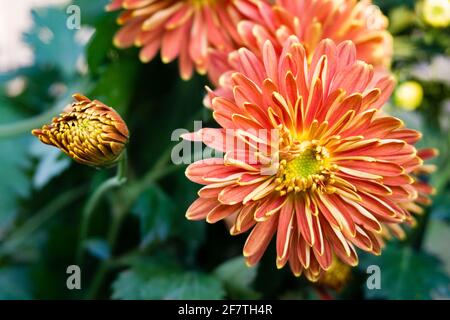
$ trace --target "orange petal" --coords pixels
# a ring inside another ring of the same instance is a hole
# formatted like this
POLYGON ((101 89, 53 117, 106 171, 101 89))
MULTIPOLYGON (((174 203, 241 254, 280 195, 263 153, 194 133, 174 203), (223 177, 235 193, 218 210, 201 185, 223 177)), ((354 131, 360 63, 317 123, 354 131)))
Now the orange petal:
POLYGON ((380 161, 373 161, 349 160, 343 160, 341 161, 337 161, 338 166, 350 169, 368 173, 369 174, 384 176, 396 176, 400 175, 404 173, 404 169, 396 163, 380 161))
POLYGON ((190 220, 201 220, 205 218, 213 209, 220 205, 216 199, 208 199, 198 198, 198 199, 194 201, 188 209, 186 214, 186 218, 190 220))
POLYGON ((212 224, 217 222, 227 217, 239 212, 242 207, 238 203, 238 205, 229 206, 225 205, 221 205, 217 206, 207 214, 206 220, 207 222, 212 224))
POLYGON ((244 257, 259 256, 259 258, 263 254, 270 242, 277 228, 278 220, 276 216, 266 221, 257 223, 248 237, 244 246, 243 253, 244 257))
POLYGON ((281 260, 286 258, 289 253, 289 244, 291 240, 293 225, 294 218, 293 209, 293 203, 292 199, 288 199, 284 206, 281 209, 279 213, 278 222, 277 238, 276 242, 277 258, 281 260))
POLYGON ((281 207, 285 205, 287 198, 285 197, 281 197, 277 195, 273 196, 265 199, 260 202, 258 208, 256 209, 254 217, 256 221, 264 221, 271 216, 280 210, 281 207))

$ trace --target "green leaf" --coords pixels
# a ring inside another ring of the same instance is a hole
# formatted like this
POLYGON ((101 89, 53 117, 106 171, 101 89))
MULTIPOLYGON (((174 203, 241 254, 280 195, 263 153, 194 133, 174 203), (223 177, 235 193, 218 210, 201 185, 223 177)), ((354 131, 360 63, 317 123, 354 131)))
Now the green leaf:
POLYGON ((204 221, 193 222, 186 219, 185 216, 185 212, 192 202, 195 201, 199 187, 187 179, 186 179, 184 175, 175 176, 177 181, 174 188, 174 200, 177 204, 176 223, 176 231, 182 238, 186 245, 188 252, 186 252, 186 259, 195 259, 195 254, 200 245, 205 242, 207 225, 204 221))
POLYGON ((424 244, 425 249, 439 258, 443 263, 443 265, 448 275, 450 275, 450 252, 448 249, 448 245, 450 242, 450 226, 449 224, 437 219, 430 219, 425 237, 424 244))
POLYGON ((90 95, 96 99, 115 109, 120 114, 123 116, 126 112, 130 101, 134 91, 129 89, 134 87, 138 66, 134 61, 124 61, 118 60, 109 65, 101 75, 90 95))
POLYGON ((159 275, 146 280, 140 277, 135 273, 131 271, 126 271, 119 275, 118 279, 114 282, 113 287, 114 292, 113 299, 140 299, 138 300, 146 299, 183 300, 187 299, 198 300, 202 299, 215 300, 223 298, 224 292, 219 280, 207 275, 193 272, 184 272, 177 274, 159 275))
POLYGON ((154 278, 147 282, 145 287, 143 288, 142 293, 144 299, 184 300, 217 300, 223 298, 224 294, 220 281, 213 277, 208 275, 194 272, 183 272, 167 276, 154 278))
POLYGON ((398 34, 407 28, 413 25, 416 18, 414 12, 405 6, 400 6, 392 10, 389 14, 389 31, 394 34, 398 34))
POLYGON ((414 0, 375 0, 374 3, 374 4, 378 6, 385 12, 394 7, 402 6, 406 6, 410 8, 414 8, 414 0))
POLYGON ((401 60, 404 59, 409 59, 413 58, 415 53, 418 50, 415 44, 411 41, 410 37, 406 36, 398 36, 394 38, 394 55, 395 59, 401 60))
POLYGON ((222 299, 225 293, 220 281, 213 276, 202 273, 182 270, 174 266, 155 259, 142 262, 119 274, 118 278, 113 282, 113 293, 112 298, 117 299, 169 299, 173 300, 194 299, 222 299))
POLYGON ((245 263, 245 259, 240 256, 239 257, 233 258, 225 262, 216 268, 214 272, 217 278, 222 281, 231 299, 257 299, 260 295, 250 287, 255 278, 257 273, 257 267, 247 267, 245 263))
POLYGON ((96 74, 99 70, 103 63, 107 62, 109 57, 113 56, 116 50, 113 45, 112 40, 116 31, 116 22, 114 16, 107 15, 96 25, 95 32, 93 36, 87 46, 87 61, 90 72, 96 74))
POLYGON ((113 293, 112 298, 115 299, 132 300, 136 300, 143 299, 141 292, 143 285, 143 279, 135 272, 131 270, 121 272, 113 284, 113 293))
POLYGON ((27 269, 23 267, 12 267, 8 267, 0 268, 0 300, 27 300, 32 299, 30 279, 29 278, 27 269))
POLYGON ((156 241, 161 242, 165 241, 174 230, 174 212, 175 207, 174 204, 168 196, 157 186, 152 186, 149 190, 142 194, 136 203, 133 209, 133 213, 137 215, 140 221, 141 241, 141 247, 145 247, 156 241))
MULTIPOLYGON (((26 198, 29 194, 31 185, 29 180, 25 173, 25 169, 29 168, 30 164, 28 156, 28 148, 31 137, 21 137, 5 140, 0 140, 0 178, 0 240, 5 231, 8 230, 12 224, 18 211, 17 204, 18 197, 26 198)), ((0 99, 0 124, 11 122, 19 118, 18 114, 12 110, 12 106, 5 101, 0 99)))
POLYGON ((442 193, 437 196, 433 199, 433 203, 432 210, 431 210, 433 218, 442 219, 444 219, 450 222, 450 190, 447 191, 442 193))
POLYGON ((24 35, 25 41, 34 49, 35 57, 35 64, 50 67, 55 67, 60 70, 65 77, 69 78, 75 74, 77 70, 76 68, 77 62, 83 52, 83 45, 76 41, 76 34, 77 30, 71 30, 66 26, 68 17, 65 6, 60 7, 42 8, 33 10, 32 13, 34 24, 33 29, 24 35))
POLYGON ((71 163, 70 158, 64 155, 61 151, 56 148, 49 146, 43 144, 36 139, 31 146, 31 153, 34 157, 38 159, 38 163, 33 177, 33 185, 35 189, 40 189, 46 185, 50 181, 55 177, 59 175, 63 172, 69 167, 71 163))
POLYGON ((436 292, 441 288, 443 284, 448 284, 450 280, 447 275, 443 272, 441 262, 435 257, 424 252, 417 252, 410 248, 391 244, 386 249, 380 257, 366 255, 361 267, 366 268, 370 265, 379 265, 381 272, 381 289, 368 289, 364 282, 365 295, 369 298, 406 299, 431 299, 436 292))

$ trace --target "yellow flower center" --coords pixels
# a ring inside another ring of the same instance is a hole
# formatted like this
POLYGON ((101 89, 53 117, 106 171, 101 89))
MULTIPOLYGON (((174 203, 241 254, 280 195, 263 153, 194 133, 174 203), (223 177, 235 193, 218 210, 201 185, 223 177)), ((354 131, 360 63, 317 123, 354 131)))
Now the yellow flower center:
POLYGON ((311 150, 307 150, 300 154, 292 160, 287 162, 284 173, 284 177, 288 180, 299 178, 307 178, 312 175, 320 173, 321 161, 317 160, 315 152, 311 150))
POLYGON ((444 14, 445 12, 444 8, 440 6, 434 6, 432 9, 432 14, 436 16, 438 16, 444 14))
POLYGON ((217 0, 187 0, 190 1, 193 6, 197 8, 201 8, 205 6, 210 6, 215 4, 217 0))
POLYGON ((294 144, 288 152, 287 156, 280 163, 277 175, 276 182, 279 185, 275 188, 282 195, 292 191, 299 192, 309 189, 315 190, 319 187, 325 188, 328 183, 333 179, 335 167, 328 162, 329 154, 326 148, 320 146, 313 142, 303 142, 294 144))

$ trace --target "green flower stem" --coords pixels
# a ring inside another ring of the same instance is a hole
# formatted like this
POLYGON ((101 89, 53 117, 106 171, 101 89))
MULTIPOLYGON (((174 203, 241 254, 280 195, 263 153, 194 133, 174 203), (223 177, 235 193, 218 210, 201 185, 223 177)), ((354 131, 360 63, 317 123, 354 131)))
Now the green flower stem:
MULTIPOLYGON (((129 265, 129 260, 133 259, 141 254, 141 250, 136 250, 127 253, 123 256, 105 261, 101 264, 96 273, 86 296, 90 300, 94 300, 103 283, 104 279, 109 271, 112 269, 121 268, 125 267, 129 265)), ((119 228, 112 228, 112 230, 118 230, 110 232, 109 240, 111 241, 117 233, 119 228)), ((112 244, 115 244, 116 239, 115 237, 112 244)))
POLYGON ((92 214, 100 201, 104 196, 112 190, 121 186, 126 182, 127 160, 126 152, 124 153, 118 164, 116 176, 112 177, 101 184, 95 191, 89 199, 83 211, 78 245, 79 245, 77 252, 76 259, 78 266, 82 264, 84 248, 84 243, 87 237, 88 230, 89 224, 92 214))
POLYGON ((422 216, 417 217, 417 226, 413 233, 411 237, 411 242, 412 248, 416 250, 417 251, 421 251, 425 237, 427 228, 428 227, 431 214, 430 210, 427 208, 422 216))
MULTIPOLYGON (((113 204, 113 217, 111 225, 107 235, 108 240, 108 244, 111 251, 112 252, 116 244, 121 224, 123 220, 126 215, 127 210, 124 210, 125 208, 119 204, 117 200, 113 204)), ((87 298, 90 300, 94 299, 102 285, 105 277, 109 269, 109 259, 101 263, 94 277, 90 287, 87 294, 87 298)))
MULTIPOLYGON (((108 242, 111 252, 113 252, 115 246, 122 222, 126 215, 141 193, 145 191, 145 190, 159 179, 174 171, 178 167, 174 165, 168 165, 171 153, 171 148, 169 148, 158 160, 155 164, 144 176, 141 180, 137 181, 132 184, 116 197, 112 207, 113 213, 113 217, 109 232, 108 233, 108 242)), ((93 299, 95 298, 103 283, 105 277, 109 269, 109 267, 113 265, 112 260, 104 260, 100 265, 95 275, 87 294, 87 299, 93 299)))
POLYGON ((109 268, 108 264, 104 260, 99 267, 89 288, 87 295, 87 300, 91 300, 95 299, 96 296, 103 283, 105 277, 107 273, 109 268))
POLYGON ((55 107, 43 113, 33 117, 13 123, 0 125, 0 139, 5 138, 11 137, 23 134, 30 133, 31 130, 42 127, 46 123, 53 117, 57 114, 63 110, 63 106, 57 104, 55 107))
POLYGON ((111 268, 122 268, 127 267, 134 261, 138 258, 145 252, 152 252, 152 250, 157 246, 153 245, 148 248, 145 248, 145 250, 140 248, 136 248, 127 252, 122 255, 113 258, 109 260, 108 265, 111 268))
POLYGON ((137 181, 129 187, 125 196, 126 200, 127 207, 131 207, 140 195, 151 186, 154 182, 180 168, 180 166, 172 165, 168 165, 169 161, 170 161, 171 151, 172 148, 168 148, 167 152, 164 152, 155 164, 144 176, 141 180, 137 181))
POLYGON ((61 212, 62 209, 80 197, 87 191, 84 185, 82 187, 71 189, 62 194, 56 198, 49 204, 40 210, 15 231, 4 243, 0 251, 0 255, 5 255, 13 253, 37 230, 57 214, 61 212))

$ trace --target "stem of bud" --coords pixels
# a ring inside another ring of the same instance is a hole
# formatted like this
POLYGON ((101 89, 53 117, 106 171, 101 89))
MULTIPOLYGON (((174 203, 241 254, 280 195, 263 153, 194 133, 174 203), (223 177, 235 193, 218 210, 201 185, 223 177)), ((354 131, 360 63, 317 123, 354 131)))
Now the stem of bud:
POLYGON ((100 185, 92 195, 89 199, 84 209, 82 214, 82 218, 80 230, 80 234, 78 243, 79 245, 77 252, 76 259, 78 265, 82 264, 84 248, 84 244, 87 236, 89 223, 92 215, 99 202, 103 197, 106 194, 112 190, 121 186, 126 183, 127 160, 127 156, 125 151, 121 157, 118 164, 117 168, 117 172, 115 176, 107 180, 100 185))

